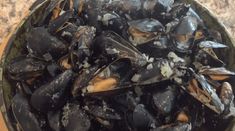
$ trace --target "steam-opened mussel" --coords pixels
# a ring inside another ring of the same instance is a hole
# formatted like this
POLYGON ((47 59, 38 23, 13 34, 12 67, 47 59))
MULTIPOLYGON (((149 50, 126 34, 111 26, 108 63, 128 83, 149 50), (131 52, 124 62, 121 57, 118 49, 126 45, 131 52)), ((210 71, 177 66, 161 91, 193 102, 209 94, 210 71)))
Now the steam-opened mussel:
POLYGON ((93 56, 96 57, 98 56, 111 59, 110 61, 116 60, 117 59, 126 58, 130 59, 133 65, 137 67, 140 67, 145 65, 146 64, 146 60, 142 53, 140 52, 131 44, 115 33, 113 32, 104 32, 101 36, 97 37, 95 42, 93 46, 94 53, 93 56))
POLYGON ((191 81, 188 88, 187 89, 190 94, 195 98, 208 107, 215 112, 219 114, 221 114, 224 110, 224 105, 221 101, 221 100, 212 85, 211 86, 203 75, 194 74, 195 79, 191 79, 193 80, 191 81))
POLYGON ((143 44, 151 41, 157 38, 158 34, 159 33, 165 30, 164 29, 163 25, 157 20, 152 18, 150 19, 146 18, 144 19, 136 20, 128 22, 129 26, 128 32, 130 36, 129 35, 129 40, 130 40, 132 44, 137 45, 143 44))
POLYGON ((142 44, 137 46, 138 50, 145 54, 149 55, 148 56, 157 58, 161 58, 165 56, 166 56, 169 51, 168 46, 169 46, 169 42, 170 42, 167 36, 165 35, 160 35, 162 36, 158 36, 161 38, 157 38, 153 41, 148 43, 142 44))
POLYGON ((160 59, 162 60, 159 60, 149 64, 146 66, 138 70, 137 73, 134 74, 131 80, 132 80, 132 82, 138 83, 140 85, 145 85, 157 83, 165 80, 169 80, 173 74, 174 73, 173 70, 174 67, 171 66, 169 61, 165 59, 160 59))
POLYGON ((208 76, 213 80, 217 80, 217 81, 221 80, 225 80, 230 78, 231 77, 235 75, 235 72, 230 71, 223 67, 213 68, 206 67, 201 69, 200 68, 199 73, 207 76, 208 76))
POLYGON ((104 69, 99 72, 89 83, 83 90, 84 93, 95 93, 104 92, 122 89, 122 88, 129 87, 131 76, 132 78, 133 72, 130 60, 126 59, 120 59, 116 61, 115 61, 109 65, 104 69))
POLYGON ((78 26, 72 23, 65 23, 63 27, 59 28, 57 31, 61 38, 64 38, 62 39, 69 43, 71 43, 73 39, 74 35, 77 31, 78 30, 78 26))
POLYGON ((57 58, 62 55, 67 51, 67 48, 65 44, 57 38, 53 36, 43 27, 36 27, 38 28, 33 28, 29 33, 28 43, 27 46, 29 53, 41 58, 47 57, 45 55, 49 53, 53 58, 57 58))
POLYGON ((109 13, 108 11, 107 13, 105 13, 100 16, 102 18, 99 18, 99 21, 101 21, 103 26, 104 26, 104 29, 107 30, 111 30, 115 32, 120 35, 125 37, 126 33, 124 32, 126 32, 126 28, 128 27, 127 21, 123 18, 119 16, 119 15, 113 12, 109 13))
POLYGON ((183 17, 180 22, 178 26, 176 28, 174 32, 176 33, 174 34, 181 35, 191 35, 196 31, 198 26, 198 22, 197 22, 196 18, 189 16, 185 16, 187 17, 183 17))
POLYGON ((65 130, 66 131, 88 131, 91 125, 91 123, 88 116, 87 115, 83 110, 81 110, 79 105, 71 103, 69 103, 67 104, 63 107, 63 109, 62 124, 65 130))
POLYGON ((82 65, 87 63, 88 60, 86 59, 91 56, 91 52, 90 51, 91 45, 95 36, 96 29, 94 27, 86 26, 80 26, 77 31, 78 32, 75 32, 71 45, 69 48, 70 54, 70 60, 73 67, 80 69, 82 65))
POLYGON ((7 72, 8 72, 10 78, 14 80, 20 81, 22 80, 26 80, 33 79, 42 75, 46 66, 46 63, 40 60, 33 58, 22 56, 21 56, 12 60, 9 64, 7 68, 7 72))
POLYGON ((94 105, 94 103, 90 104, 91 105, 87 104, 87 109, 84 109, 96 118, 100 118, 106 120, 121 120, 121 116, 117 113, 116 114, 115 110, 109 107, 106 106, 108 105, 94 105))
POLYGON ((220 113, 223 112, 224 108, 224 106, 221 102, 221 101, 216 93, 216 92, 210 84, 208 83, 207 82, 203 75, 199 75, 197 78, 198 81, 201 85, 203 90, 207 92, 211 97, 211 102, 217 111, 218 112, 220 113))
POLYGON ((58 33, 56 32, 60 30, 60 29, 69 19, 70 18, 72 17, 72 11, 68 10, 70 11, 67 11, 60 16, 55 19, 52 21, 50 23, 48 27, 48 32, 54 35, 54 34, 58 33))
POLYGON ((40 87, 32 94, 31 101, 31 105, 37 110, 41 112, 47 112, 50 110, 52 110, 58 108, 59 106, 63 106, 64 102, 62 102, 66 99, 67 93, 66 93, 69 89, 73 75, 73 71, 71 70, 67 70, 61 74, 55 78, 55 79, 48 83, 40 87))
POLYGON ((141 0, 118 0, 114 1, 110 1, 107 5, 107 9, 109 9, 111 11, 115 11, 120 15, 127 19, 131 20, 133 19, 137 19, 141 17, 142 17, 142 4, 141 0))
POLYGON ((230 83, 226 82, 225 82, 221 85, 221 89, 219 97, 220 97, 221 101, 224 105, 225 106, 225 110, 224 113, 229 113, 231 104, 232 104, 233 99, 234 101, 234 96, 232 87, 230 83))
POLYGON ((189 16, 187 16, 182 18, 178 26, 177 25, 174 31, 173 36, 175 40, 173 43, 173 47, 176 51, 183 52, 188 52, 193 46, 193 42, 192 40, 194 32, 196 31, 198 27, 198 23, 196 18, 189 16))
POLYGON ((223 44, 217 42, 211 41, 203 41, 198 44, 199 48, 226 48, 227 46, 223 44))
POLYGON ((35 115, 32 111, 28 102, 27 98, 25 97, 21 94, 17 94, 13 97, 12 106, 12 110, 15 118, 20 126, 21 129, 25 131, 42 131, 41 127, 40 126, 39 122, 35 115))
POLYGON ((192 125, 193 124, 189 123, 189 117, 184 113, 186 112, 179 112, 181 113, 177 114, 176 121, 174 123, 163 125, 154 129, 150 130, 153 131, 191 131, 192 129, 192 125))
POLYGON ((195 56, 195 62, 199 62, 202 66, 219 67, 222 67, 226 64, 221 60, 220 60, 212 49, 201 49, 203 50, 199 50, 197 54, 195 56))
POLYGON ((114 128, 114 124, 122 119, 120 115, 113 109, 108 106, 106 102, 102 101, 102 105, 100 101, 88 101, 87 100, 86 105, 84 108, 93 118, 94 120, 102 126, 103 126, 108 129, 112 129, 114 128))
POLYGON ((87 86, 88 85, 90 80, 93 79, 96 74, 97 72, 98 74, 98 71, 99 67, 97 66, 93 66, 95 67, 89 67, 88 69, 84 69, 82 70, 74 81, 71 91, 71 92, 73 96, 77 96, 79 95, 79 91, 81 91, 83 87, 87 86))
MULTIPOLYGON (((41 26, 49 21, 47 19, 49 15, 49 14, 53 12, 53 9, 54 11, 56 7, 58 9, 59 6, 60 8, 60 4, 61 4, 63 0, 60 0, 56 1, 50 1, 47 7, 46 8, 44 13, 40 15, 42 16, 37 19, 39 20, 37 20, 32 24, 37 26, 41 26)), ((58 14, 53 16, 58 16, 58 15, 61 10, 60 11, 58 10, 57 9, 56 14, 58 14)))
POLYGON ((186 4, 182 3, 177 3, 173 4, 173 5, 170 11, 169 12, 168 14, 167 12, 167 19, 169 19, 171 21, 175 19, 179 19, 185 16, 186 16, 186 15, 189 10, 190 6, 186 4))

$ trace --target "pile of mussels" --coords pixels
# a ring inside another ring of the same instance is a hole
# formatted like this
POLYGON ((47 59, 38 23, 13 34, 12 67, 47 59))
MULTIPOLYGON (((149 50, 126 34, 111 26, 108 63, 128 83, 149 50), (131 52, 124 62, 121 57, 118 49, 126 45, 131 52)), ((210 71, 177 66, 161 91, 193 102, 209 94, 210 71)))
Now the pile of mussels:
POLYGON ((11 60, 6 68, 9 79, 16 88, 11 107, 17 129, 25 131, 116 131, 163 131, 220 130, 224 130, 226 124, 234 114, 234 109, 232 85, 232 79, 234 80, 235 73, 225 68, 225 63, 218 58, 214 50, 223 50, 228 47, 222 43, 221 33, 213 29, 208 29, 202 19, 189 5, 173 0, 63 0, 50 2, 39 23, 32 25, 32 29, 27 33, 27 41, 22 55, 11 60))

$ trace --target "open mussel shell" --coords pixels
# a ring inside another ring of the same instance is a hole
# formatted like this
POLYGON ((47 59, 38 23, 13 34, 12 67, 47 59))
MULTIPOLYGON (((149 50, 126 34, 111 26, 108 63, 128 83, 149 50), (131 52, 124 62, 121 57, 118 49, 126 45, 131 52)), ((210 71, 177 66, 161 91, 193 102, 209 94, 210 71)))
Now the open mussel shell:
POLYGON ((222 113, 224 110, 224 106, 221 101, 219 97, 213 87, 208 83, 203 75, 200 75, 196 77, 196 78, 200 84, 203 90, 205 91, 210 95, 211 99, 212 106, 214 106, 217 111, 217 112, 222 113))
POLYGON ((169 36, 164 35, 162 35, 158 38, 157 38, 153 41, 143 44, 136 46, 138 50, 147 55, 150 57, 158 58, 162 58, 166 56, 170 50, 168 47, 169 47, 170 41, 168 37, 169 36))
POLYGON ((223 82, 221 86, 221 88, 219 96, 221 100, 221 101, 224 105, 225 106, 225 110, 224 113, 228 113, 230 112, 230 108, 232 103, 234 99, 234 95, 233 91, 232 86, 231 84, 227 82, 223 82))
POLYGON ((111 59, 110 61, 112 61, 118 59, 126 58, 130 59, 133 65, 137 67, 139 67, 144 66, 147 62, 145 58, 142 53, 137 50, 133 45, 125 40, 114 32, 109 31, 103 33, 99 36, 97 37, 95 42, 92 48, 94 51, 94 52, 93 56, 96 57, 101 55, 107 59, 107 57, 111 59))
POLYGON ((91 26, 80 26, 74 34, 73 39, 71 44, 74 46, 76 45, 78 46, 77 48, 81 49, 88 48, 90 47, 92 42, 93 42, 92 40, 94 39, 96 31, 96 28, 95 28, 91 26))
POLYGON ((198 27, 198 23, 196 18, 189 16, 184 16, 180 21, 180 22, 175 28, 172 35, 174 39, 172 45, 174 50, 181 52, 187 52, 192 49, 193 45, 193 39, 194 33, 197 29, 198 27))
POLYGON ((126 29, 128 26, 128 25, 127 21, 123 18, 121 17, 117 14, 113 12, 106 12, 102 14, 98 20, 99 21, 101 21, 103 26, 104 26, 104 30, 111 30, 115 32, 121 36, 125 37, 126 33, 126 29))
POLYGON ((29 53, 37 57, 42 58, 42 59, 46 57, 46 60, 51 60, 54 58, 57 58, 64 54, 67 50, 67 46, 62 41, 57 38, 53 36, 48 32, 46 28, 42 27, 36 27, 38 28, 33 28, 29 33, 28 43, 27 46, 29 53), (49 58, 45 55, 49 54, 53 58, 49 58))
POLYGON ((61 74, 56 77, 50 82, 40 87, 33 93, 30 102, 31 100, 31 105, 37 110, 40 112, 47 112, 51 110, 56 109, 60 106, 63 106, 65 100, 67 95, 66 94, 68 93, 66 93, 69 89, 71 83, 70 83, 73 78, 73 71, 71 70, 66 70, 61 74))
POLYGON ((200 64, 204 66, 217 67, 224 67, 225 65, 225 63, 221 60, 220 60, 212 49, 201 49, 203 50, 199 50, 197 54, 195 56, 195 61, 200 63, 200 64))
POLYGON ((12 60, 9 64, 7 68, 8 73, 10 78, 14 80, 20 81, 27 80, 41 76, 43 74, 44 70, 46 67, 46 63, 43 61, 33 58, 22 56, 21 56, 12 60))
POLYGON ((120 120, 122 119, 119 113, 115 112, 117 111, 107 105, 107 103, 103 101, 101 102, 98 100, 94 101, 87 101, 86 103, 86 107, 85 105, 84 109, 95 118, 99 118, 103 120, 120 120))
POLYGON ((13 98, 12 103, 12 111, 16 120, 18 123, 20 127, 23 131, 42 131, 40 124, 34 113, 33 113, 31 108, 26 97, 21 94, 17 93, 13 98))
POLYGON ((56 30, 59 36, 65 40, 66 42, 71 43, 73 39, 75 32, 77 32, 78 26, 73 23, 67 22, 62 26, 62 27, 57 30, 56 30))
POLYGON ((182 18, 179 24, 175 29, 174 33, 178 35, 191 35, 196 31, 198 27, 198 23, 196 18, 195 17, 187 16, 183 18, 182 18))
POLYGON ((213 68, 209 68, 205 67, 207 68, 203 68, 199 70, 199 73, 210 77, 212 80, 217 80, 217 81, 221 80, 225 80, 231 78, 233 76, 235 76, 235 72, 230 71, 223 67, 213 68))
POLYGON ((74 67, 78 66, 83 63, 84 60, 91 55, 90 49, 92 45, 91 45, 95 36, 96 29, 94 27, 90 26, 80 26, 74 34, 71 44, 69 48, 69 53, 71 61, 72 66, 74 67))
POLYGON ((71 62, 71 58, 68 56, 70 55, 66 55, 62 57, 58 60, 59 65, 62 69, 67 70, 72 69, 73 66, 71 62))
POLYGON ((151 41, 158 37, 158 33, 164 31, 164 27, 158 20, 151 18, 152 19, 146 18, 144 19, 143 19, 131 21, 128 22, 129 25, 128 32, 130 36, 129 37, 129 42, 130 40, 132 44, 136 45, 140 45, 151 41))
POLYGON ((77 78, 75 78, 73 85, 71 89, 71 94, 75 97, 79 95, 81 90, 83 90, 81 89, 89 84, 89 80, 90 82, 92 78, 93 79, 97 72, 98 74, 99 70, 98 72, 99 68, 98 66, 93 66, 95 67, 90 67, 87 69, 80 70, 82 71, 78 74, 77 78))
POLYGON ((85 94, 105 92, 118 90, 123 89, 130 86, 130 82, 129 82, 133 74, 133 72, 130 60, 128 59, 120 59, 115 61, 99 72, 89 83, 86 87, 84 87, 83 91, 85 94))
POLYGON ((150 85, 156 83, 163 82, 161 81, 169 80, 170 78, 173 74, 173 70, 171 66, 169 61, 165 59, 161 59, 161 60, 156 61, 144 67, 139 69, 133 76, 131 80, 133 80, 131 81, 138 84, 136 85, 150 85))
POLYGON ((74 13, 70 10, 65 12, 64 13, 55 19, 50 22, 48 26, 48 32, 52 34, 53 35, 55 35, 66 22, 68 22, 71 17, 72 17, 72 13, 74 13))
POLYGON ((203 41, 199 43, 198 44, 199 48, 226 48, 227 46, 223 44, 217 42, 211 41, 203 41))
POLYGON ((194 74, 194 77, 196 77, 189 82, 189 86, 187 88, 183 87, 182 88, 186 90, 189 94, 199 101, 204 105, 205 105, 210 109, 216 113, 219 114, 223 113, 224 109, 224 105, 219 97, 219 96, 216 91, 214 87, 209 83, 203 75, 194 74))

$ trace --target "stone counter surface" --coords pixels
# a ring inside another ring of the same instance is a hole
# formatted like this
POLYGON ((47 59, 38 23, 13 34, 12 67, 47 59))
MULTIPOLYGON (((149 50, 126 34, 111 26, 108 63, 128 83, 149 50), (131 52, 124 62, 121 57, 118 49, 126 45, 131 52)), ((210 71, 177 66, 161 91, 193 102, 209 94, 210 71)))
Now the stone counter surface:
MULTIPOLYGON (((8 37, 9 37, 9 33, 15 29, 19 23, 28 13, 31 6, 36 0, 0 0, 0 44, 8 37)), ((235 1, 233 0, 198 0, 206 6, 215 13, 216 16, 224 23, 231 33, 234 38, 235 38, 235 17, 232 12, 235 12, 235 1)), ((0 112, 0 131, 7 131, 7 130, 2 117, 2 115, 0 112)), ((2 49, 0 45, 0 56, 2 54, 3 48, 2 49)))

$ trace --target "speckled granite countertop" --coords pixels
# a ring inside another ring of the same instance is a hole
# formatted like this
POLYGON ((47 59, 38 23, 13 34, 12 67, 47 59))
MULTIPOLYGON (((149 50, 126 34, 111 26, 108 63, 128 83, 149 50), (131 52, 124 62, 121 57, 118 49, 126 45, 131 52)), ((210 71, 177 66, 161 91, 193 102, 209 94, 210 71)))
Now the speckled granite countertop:
POLYGON ((21 20, 22 20, 29 10, 30 6, 32 5, 35 0, 0 0, 0 42, 1 44, 3 40, 7 35, 7 34, 13 30, 14 30, 21 20))

